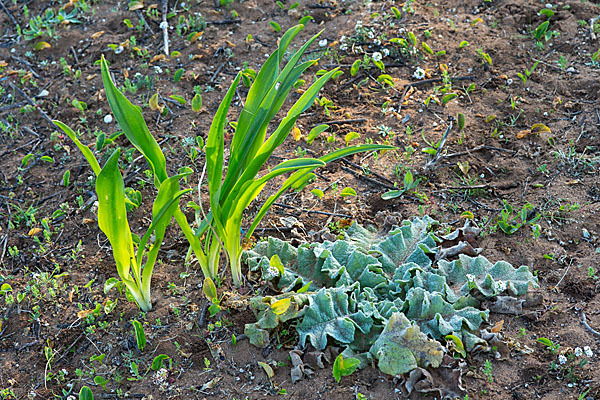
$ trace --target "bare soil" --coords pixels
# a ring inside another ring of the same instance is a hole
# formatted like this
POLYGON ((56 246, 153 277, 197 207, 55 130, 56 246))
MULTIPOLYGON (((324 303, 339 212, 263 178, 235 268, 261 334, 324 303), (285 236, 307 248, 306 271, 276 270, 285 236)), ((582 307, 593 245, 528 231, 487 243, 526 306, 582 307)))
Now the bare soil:
MULTIPOLYGON (((591 20, 600 14, 600 5, 584 0, 552 1, 548 40, 534 38, 535 29, 549 17, 539 13, 547 4, 533 0, 447 1, 427 2, 339 1, 300 2, 297 8, 268 1, 169 1, 170 50, 180 54, 164 58, 159 2, 145 1, 142 9, 130 11, 126 1, 2 1, 0 23, 0 282, 25 295, 21 302, 0 300, 0 399, 67 398, 87 384, 98 398, 213 399, 351 399, 360 393, 371 399, 406 398, 405 377, 389 377, 371 366, 335 383, 329 364, 297 383, 291 383, 289 353, 298 342, 292 325, 266 349, 255 348, 243 337, 244 324, 256 321, 246 305, 250 295, 269 291, 253 281, 236 290, 226 275, 219 290, 227 307, 211 319, 201 287, 203 276, 196 264, 186 265, 187 242, 176 226, 169 226, 153 281, 153 310, 145 314, 115 290, 104 294, 104 281, 117 275, 109 246, 95 219, 92 171, 73 143, 55 129, 48 118, 61 120, 80 132, 82 141, 92 146, 101 131, 110 136, 119 126, 104 117, 110 114, 96 61, 104 54, 119 87, 128 79, 138 89, 125 94, 142 108, 149 127, 165 152, 171 173, 186 165, 197 171, 188 180, 195 187, 204 163, 203 152, 193 153, 197 137, 206 138, 213 114, 237 72, 248 67, 258 70, 281 36, 269 23, 275 20, 285 31, 306 14, 313 17, 293 46, 324 29, 311 51, 322 59, 305 77, 308 82, 318 70, 339 67, 345 74, 327 84, 319 97, 331 100, 330 106, 314 105, 297 123, 303 138, 290 137, 274 154, 282 159, 297 154, 319 155, 342 145, 349 131, 361 134, 351 143, 386 142, 399 147, 382 155, 359 155, 325 167, 303 192, 285 194, 263 222, 255 239, 272 235, 299 242, 319 239, 346 218, 380 227, 386 215, 409 217, 427 214, 440 221, 441 229, 448 231, 461 226, 466 215, 483 231, 477 242, 488 259, 530 266, 539 278, 538 301, 518 315, 491 314, 489 326, 500 330, 504 341, 496 353, 469 354, 458 374, 432 370, 431 388, 461 384, 470 399, 600 399, 600 304, 598 271, 600 258, 599 101, 600 89, 599 26, 591 20), (540 235, 528 223, 508 236, 498 226, 506 202, 518 213, 530 203, 529 220, 539 214, 540 235), (76 10, 79 23, 56 22, 36 38, 26 37, 31 18, 76 10), (381 71, 372 63, 352 77, 350 65, 379 52, 393 86, 380 83, 381 71), (380 196, 394 186, 401 188, 407 169, 420 179, 417 190, 390 201, 380 196), (131 319, 142 320, 149 344, 140 353, 133 336, 131 319), (171 357, 163 381, 149 368, 158 353, 171 357), (308 146, 305 139, 312 126, 329 122, 330 130, 308 146), (417 39, 415 51, 404 51, 389 39, 408 38, 411 31, 417 39), (452 123, 436 159, 421 150, 439 142, 452 123), (193 113, 190 104, 195 89, 203 95, 203 110, 193 113), (167 111, 151 110, 147 101, 156 92, 167 111), (347 186, 356 189, 357 197, 340 198, 339 191, 347 186), (300 223, 291 230, 280 218, 294 215, 300 223), (258 361, 274 365, 275 374, 270 380, 258 361), (536 339, 544 337, 561 346, 550 350, 536 339), (111 313, 91 311, 119 300, 111 313), (309 191, 318 187, 326 194, 320 201, 309 191), (465 115, 465 129, 458 129, 457 114, 465 115), (97 375, 107 380, 105 389, 93 382, 97 375), (576 355, 587 345, 594 356, 576 355), (183 96, 188 104, 181 105, 169 95, 183 96), (63 174, 70 170, 69 186, 63 185, 63 174), (73 100, 86 103, 85 111, 77 109, 73 100), (182 79, 175 82, 174 73, 183 67, 182 79), (443 105, 447 93, 459 95, 443 105), (139 376, 131 369, 132 361, 139 367, 139 376), (200 14, 207 25, 195 23, 200 14), (104 361, 90 359, 105 353, 104 361), (391 7, 401 11, 398 20, 391 7)), ((128 215, 133 230, 147 226, 154 190, 143 158, 132 152, 124 167, 127 184, 143 194, 142 205, 128 215)), ((229 117, 234 121, 248 90, 240 86, 229 117)), ((439 394, 413 391, 409 398, 439 398, 439 394)), ((275 183, 267 185, 263 199, 276 189, 275 183)), ((99 156, 103 163, 109 153, 106 149, 99 156)), ((116 143, 128 147, 122 137, 116 143)))

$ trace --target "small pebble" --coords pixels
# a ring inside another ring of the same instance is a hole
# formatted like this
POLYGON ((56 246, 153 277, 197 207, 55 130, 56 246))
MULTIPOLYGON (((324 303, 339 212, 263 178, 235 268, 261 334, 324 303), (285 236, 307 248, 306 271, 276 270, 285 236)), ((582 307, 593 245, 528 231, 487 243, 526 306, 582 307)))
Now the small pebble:
POLYGON ((582 229, 583 238, 588 239, 590 238, 590 234, 588 230, 585 228, 582 229))
POLYGON ((112 123, 113 119, 113 118, 111 114, 107 114, 104 118, 104 123, 108 124, 112 123))

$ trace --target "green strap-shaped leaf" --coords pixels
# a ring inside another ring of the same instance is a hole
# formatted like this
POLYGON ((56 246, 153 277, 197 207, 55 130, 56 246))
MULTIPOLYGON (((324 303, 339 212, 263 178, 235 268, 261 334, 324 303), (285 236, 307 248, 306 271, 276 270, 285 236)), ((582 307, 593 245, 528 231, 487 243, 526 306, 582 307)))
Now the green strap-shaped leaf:
POLYGON ((218 228, 222 229, 223 221, 221 220, 219 199, 220 195, 223 166, 224 138, 224 129, 227 113, 242 74, 238 73, 221 103, 211 125, 206 145, 206 160, 208 184, 209 184, 210 202, 213 218, 217 222, 218 228))
POLYGON ((155 185, 158 188, 161 182, 167 178, 165 157, 156 141, 149 131, 141 112, 141 108, 132 104, 115 86, 110 75, 108 64, 102 55, 101 62, 101 72, 107 98, 110 107, 116 120, 130 142, 143 154, 154 173, 155 185))
MULTIPOLYGON (((275 194, 270 196, 265 202, 255 217, 250 227, 246 233, 245 237, 250 237, 260 222, 264 217, 270 208, 277 199, 283 195, 286 191, 307 174, 311 173, 316 168, 305 168, 294 173, 284 181, 283 185, 275 194)), ((337 150, 319 158, 319 160, 323 161, 326 163, 360 152, 395 149, 395 146, 381 145, 360 145, 358 146, 351 146, 337 150)))
MULTIPOLYGON (((318 35, 315 35, 300 48, 291 58, 281 73, 274 79, 268 78, 269 86, 264 82, 260 83, 262 69, 254 84, 261 83, 262 92, 256 92, 256 99, 249 93, 247 102, 240 116, 231 148, 228 172, 223 184, 223 191, 220 198, 225 199, 242 174, 245 174, 244 181, 254 177, 270 155, 260 161, 258 167, 256 167, 255 155, 263 145, 268 124, 279 111, 292 87, 302 73, 315 62, 311 61, 296 65, 302 55, 318 35), (248 165, 251 161, 255 166, 249 170, 248 165), (252 108, 247 103, 251 101, 252 108)), ((279 57, 272 57, 277 53, 282 54, 289 43, 287 39, 281 41, 278 49, 269 59, 263 67, 270 71, 274 70, 279 71, 279 57)), ((291 31, 296 32, 290 35, 290 41, 302 27, 291 28, 284 36, 288 35, 291 31)), ((290 133, 291 125, 288 131, 284 132, 285 136, 290 133)))
POLYGON ((255 199, 261 191, 263 186, 270 180, 283 174, 305 168, 315 168, 326 165, 320 160, 312 158, 298 158, 295 159, 283 161, 262 177, 254 180, 247 181, 240 187, 239 191, 232 192, 226 200, 222 208, 223 218, 229 219, 238 216, 241 218, 241 213, 247 208, 251 201, 255 199))
MULTIPOLYGON (((104 166, 96 179, 96 189, 99 204, 98 209, 98 223, 101 230, 105 233, 108 238, 113 250, 113 254, 119 275, 124 280, 131 280, 129 272, 131 263, 135 263, 135 256, 131 234, 127 219, 125 203, 125 196, 123 178, 118 167, 118 161, 120 154, 120 149, 116 149, 113 153, 104 166)), ((140 276, 136 276, 136 279, 139 283, 140 276)))
POLYGON ((69 127, 63 123, 57 120, 52 121, 67 134, 67 135, 76 145, 82 153, 90 165, 95 175, 99 175, 101 170, 98 162, 91 150, 86 146, 81 143, 77 137, 76 133, 69 127))

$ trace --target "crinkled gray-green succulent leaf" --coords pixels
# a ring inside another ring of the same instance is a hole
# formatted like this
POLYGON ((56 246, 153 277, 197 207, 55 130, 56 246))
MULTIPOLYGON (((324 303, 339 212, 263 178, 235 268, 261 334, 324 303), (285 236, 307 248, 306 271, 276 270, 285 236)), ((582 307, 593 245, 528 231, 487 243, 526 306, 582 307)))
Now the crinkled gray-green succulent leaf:
POLYGON ((537 287, 537 280, 526 265, 516 269, 506 262, 492 263, 481 256, 475 258, 462 255, 455 261, 440 260, 433 264, 439 249, 436 245, 438 241, 430 231, 435 221, 427 216, 404 222, 384 236, 354 224, 346 231, 343 241, 303 244, 297 249, 276 238, 260 244, 245 257, 252 271, 261 271, 263 279, 271 281, 282 292, 297 290, 311 281, 309 291, 297 298, 292 297, 291 308, 277 316, 269 305, 286 296, 294 296, 293 292, 278 296, 253 299, 251 305, 259 321, 246 327, 251 343, 264 346, 270 341, 269 332, 285 321, 296 317, 299 321, 296 328, 300 336, 300 345, 305 345, 307 338, 317 349, 322 349, 331 341, 346 347, 347 354, 358 358, 365 364, 372 357, 377 358, 381 371, 394 374, 429 365, 438 366, 441 346, 435 339, 441 339, 450 333, 460 338, 468 352, 476 347, 486 348, 486 342, 478 336, 481 325, 488 319, 489 312, 480 308, 484 297, 525 295, 529 286, 537 287), (278 254, 284 266, 283 274, 269 264, 273 254, 278 254))
POLYGON ((250 307, 257 318, 257 322, 245 325, 245 334, 248 336, 251 343, 258 347, 265 347, 268 343, 270 338, 269 331, 274 329, 282 322, 301 317, 306 310, 305 306, 309 305, 310 293, 297 294, 292 292, 276 296, 253 297, 250 301, 250 307), (291 298, 290 304, 286 311, 280 314, 276 314, 271 307, 275 302, 285 298, 291 298))
POLYGON ((375 243, 384 239, 376 231, 368 229, 354 222, 344 233, 345 240, 349 242, 364 252, 367 253, 372 249, 375 243))
POLYGON ((459 310, 455 309, 453 305, 445 300, 442 294, 438 292, 430 292, 420 287, 416 287, 411 290, 407 296, 408 309, 405 312, 406 316, 412 320, 419 321, 422 329, 425 333, 436 339, 440 339, 449 334, 453 334, 460 337, 463 329, 473 331, 478 330, 481 324, 488 319, 489 311, 484 311, 471 307, 465 307, 459 310))
POLYGON ((421 332, 418 325, 413 325, 409 319, 402 313, 393 313, 383 331, 371 348, 370 351, 374 358, 378 360, 378 366, 381 371, 387 374, 394 375, 398 375, 406 373, 418 367, 426 368, 427 366, 437 367, 441 364, 444 354, 444 350, 441 344, 435 340, 429 339, 425 334, 421 332))
POLYGON ((503 261, 499 261, 493 264, 482 256, 472 257, 461 254, 458 260, 451 261, 440 260, 438 266, 440 274, 446 276, 450 286, 455 288, 463 295, 468 294, 471 290, 475 289, 486 297, 491 297, 503 294, 507 294, 517 296, 526 294, 529 286, 538 287, 537 278, 532 274, 527 266, 522 266, 517 269, 507 262, 503 261))
POLYGON ((304 346, 308 338, 314 347, 320 350, 325 349, 329 337, 343 344, 353 343, 356 328, 366 334, 370 331, 373 321, 371 317, 358 309, 356 302, 352 295, 353 287, 339 287, 341 288, 321 289, 313 296, 309 297, 309 306, 304 314, 302 321, 296 327, 300 337, 300 345, 304 346))
POLYGON ((433 234, 429 232, 431 225, 438 222, 426 216, 422 218, 416 218, 412 221, 404 221, 402 226, 390 231, 387 237, 382 241, 374 244, 372 250, 377 251, 380 255, 383 270, 388 273, 393 274, 398 267, 406 263, 413 262, 423 268, 427 268, 431 266, 432 262, 428 254, 435 255, 437 243, 433 234))
POLYGON ((277 280, 277 287, 283 292, 285 292, 298 289, 310 283, 309 291, 316 291, 323 287, 333 286, 334 282, 330 278, 328 273, 322 270, 323 259, 319 262, 314 250, 310 245, 306 244, 302 245, 297 249, 292 246, 288 243, 276 238, 269 238, 268 241, 258 243, 255 248, 249 251, 245 252, 245 259, 248 264, 251 271, 261 271, 264 280, 277 280), (278 254, 284 266, 284 273, 280 276, 270 265, 270 259, 274 254, 278 254), (282 255, 276 252, 282 250, 282 255))

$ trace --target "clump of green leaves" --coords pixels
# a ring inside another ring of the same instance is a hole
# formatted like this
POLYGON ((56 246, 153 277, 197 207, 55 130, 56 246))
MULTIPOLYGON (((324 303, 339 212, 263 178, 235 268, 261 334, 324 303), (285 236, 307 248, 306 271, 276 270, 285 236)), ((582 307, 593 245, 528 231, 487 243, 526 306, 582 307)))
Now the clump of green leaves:
MULTIPOLYGON (((206 240, 217 255, 222 246, 228 257, 234 284, 239 286, 241 282, 242 231, 241 227, 243 212, 261 192, 267 182, 280 175, 291 173, 277 192, 269 197, 254 218, 243 240, 248 240, 273 203, 290 188, 299 188, 315 176, 313 170, 337 159, 360 152, 384 149, 393 146, 368 145, 350 146, 330 153, 317 159, 311 158, 300 158, 283 161, 261 177, 257 177, 276 148, 287 138, 300 115, 314 103, 321 88, 336 73, 335 69, 320 76, 298 99, 270 136, 266 136, 267 127, 282 106, 289 93, 304 71, 315 64, 316 60, 302 61, 302 56, 319 35, 314 36, 292 55, 284 68, 280 70, 280 64, 290 43, 304 27, 299 25, 288 30, 279 41, 279 47, 267 60, 255 78, 237 122, 229 151, 230 156, 227 169, 224 174, 224 131, 226 116, 242 74, 236 77, 213 119, 206 145, 206 162, 210 201, 210 213, 201 220, 198 235, 206 234, 206 240)), ((218 263, 210 262, 204 275, 216 279, 218 263)))
POLYGON ((255 346, 266 346, 270 340, 270 332, 284 322, 297 319, 296 327, 302 347, 308 340, 316 349, 323 349, 331 342, 344 348, 343 358, 357 358, 363 366, 376 362, 382 372, 393 375, 405 373, 417 367, 440 366, 444 352, 443 341, 451 341, 454 348, 470 351, 476 346, 488 346, 478 334, 481 324, 488 320, 489 311, 482 308, 482 300, 499 296, 517 296, 525 294, 530 286, 538 287, 537 280, 526 265, 516 269, 504 261, 492 263, 482 256, 472 257, 461 254, 458 259, 451 261, 440 259, 439 240, 431 231, 435 221, 427 216, 404 222, 386 234, 381 235, 354 224, 344 232, 344 239, 331 242, 303 244, 296 248, 288 243, 274 238, 258 243, 254 249, 244 254, 250 268, 272 284, 282 294, 275 296, 261 296, 251 299, 250 304, 258 322, 246 325, 245 332, 255 346), (272 261, 276 256, 280 265, 277 269, 272 261), (284 299, 285 307, 273 307, 284 299))
POLYGON ((150 283, 153 269, 167 225, 173 216, 187 238, 205 276, 215 280, 218 276, 220 255, 224 249, 230 263, 234 284, 241 285, 242 219, 244 211, 261 192, 267 182, 281 175, 291 173, 277 192, 269 197, 253 220, 244 237, 248 239, 274 202, 289 189, 300 187, 314 176, 313 170, 337 159, 360 152, 394 148, 392 146, 370 145, 350 146, 330 153, 319 158, 300 158, 283 161, 261 177, 257 177, 276 148, 284 142, 300 115, 313 104, 321 88, 338 71, 334 70, 325 73, 310 86, 291 108, 270 137, 266 136, 268 126, 280 110, 292 88, 306 69, 315 64, 317 60, 301 61, 303 55, 319 34, 314 36, 292 55, 283 70, 280 65, 292 40, 303 28, 302 24, 288 30, 280 39, 278 47, 267 60, 255 78, 237 122, 230 123, 236 128, 230 147, 228 166, 224 174, 224 133, 229 107, 244 72, 237 75, 219 107, 211 125, 206 145, 206 168, 210 200, 210 211, 205 213, 201 204, 189 203, 197 211, 199 228, 194 231, 179 206, 179 198, 192 189, 179 190, 179 180, 191 174, 191 169, 185 168, 177 175, 168 177, 164 153, 148 129, 139 107, 132 104, 115 85, 110 75, 108 64, 104 57, 100 61, 103 81, 109 106, 129 142, 144 156, 150 168, 158 193, 154 203, 152 223, 142 240, 130 231, 127 221, 126 197, 123 179, 118 167, 120 148, 116 149, 102 169, 91 150, 80 142, 75 132, 60 122, 55 122, 75 143, 88 161, 97 177, 96 190, 99 201, 98 218, 100 227, 110 241, 119 276, 142 309, 146 311, 151 310, 150 283))

